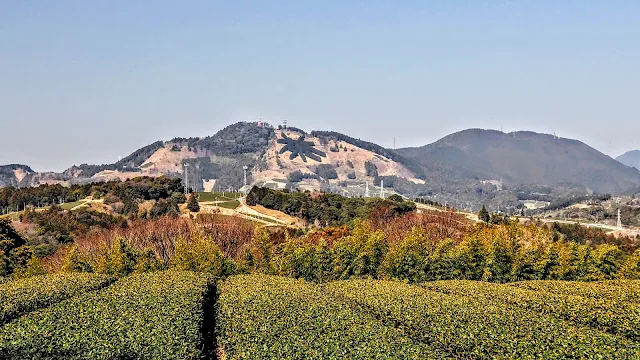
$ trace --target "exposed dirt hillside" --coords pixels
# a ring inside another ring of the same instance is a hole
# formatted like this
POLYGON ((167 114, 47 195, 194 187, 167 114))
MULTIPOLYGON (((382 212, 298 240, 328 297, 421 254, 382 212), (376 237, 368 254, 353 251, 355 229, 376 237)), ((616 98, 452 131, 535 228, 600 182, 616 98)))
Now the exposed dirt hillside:
MULTIPOLYGON (((415 175, 403 165, 387 158, 343 141, 333 140, 306 135, 305 140, 312 142, 314 148, 325 153, 325 157, 320 157, 321 161, 317 161, 311 158, 306 158, 306 163, 300 156, 290 159, 290 152, 280 153, 285 145, 276 141, 283 138, 283 130, 276 130, 276 139, 271 140, 265 154, 266 169, 254 172, 254 178, 257 182, 272 179, 286 179, 289 174, 296 171, 308 174, 314 174, 318 165, 322 164, 331 165, 336 170, 338 177, 335 181, 345 181, 354 180, 349 178, 349 174, 355 174, 355 180, 371 180, 371 176, 366 175, 365 163, 370 162, 375 165, 380 176, 396 176, 419 182, 415 175)), ((302 134, 296 131, 284 131, 285 136, 297 140, 302 134)))

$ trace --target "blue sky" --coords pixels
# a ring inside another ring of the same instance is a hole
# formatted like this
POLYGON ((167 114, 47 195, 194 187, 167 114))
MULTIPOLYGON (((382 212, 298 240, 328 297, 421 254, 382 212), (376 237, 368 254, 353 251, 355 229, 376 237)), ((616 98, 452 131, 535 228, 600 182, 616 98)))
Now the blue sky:
POLYGON ((547 132, 583 141, 612 156, 640 146, 638 135, 640 128, 640 1, 150 1, 20 1, 0 0, 0 120, 2 124, 0 163, 25 163, 39 170, 62 170, 75 163, 110 163, 151 142, 181 136, 207 136, 235 121, 253 121, 259 116, 276 124, 285 118, 300 128, 334 130, 391 147, 395 136, 398 146, 422 146, 450 133, 470 127, 547 132))

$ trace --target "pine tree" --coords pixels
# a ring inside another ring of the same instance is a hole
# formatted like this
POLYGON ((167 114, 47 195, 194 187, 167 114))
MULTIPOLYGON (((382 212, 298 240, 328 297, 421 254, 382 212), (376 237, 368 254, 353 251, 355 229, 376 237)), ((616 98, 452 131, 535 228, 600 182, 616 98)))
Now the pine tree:
POLYGON ((478 215, 478 217, 481 221, 486 222, 488 223, 490 220, 490 215, 488 211, 486 209, 484 205, 483 205, 478 215))
POLYGON ((188 209, 192 212, 198 212, 200 211, 200 207, 198 202, 194 193, 191 193, 189 199, 188 198, 187 209, 188 209))

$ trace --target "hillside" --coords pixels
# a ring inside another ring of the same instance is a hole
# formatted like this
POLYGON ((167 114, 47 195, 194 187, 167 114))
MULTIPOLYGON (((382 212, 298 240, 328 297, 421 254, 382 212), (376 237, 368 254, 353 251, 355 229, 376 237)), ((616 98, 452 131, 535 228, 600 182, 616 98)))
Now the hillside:
POLYGON ((624 154, 617 157, 616 160, 628 166, 633 167, 640 169, 640 150, 631 150, 633 151, 629 151, 624 154))
POLYGON ((315 132, 309 135, 299 128, 276 129, 267 124, 240 122, 228 126, 211 136, 200 138, 175 138, 166 142, 158 141, 137 150, 130 155, 113 164, 94 165, 85 164, 72 166, 61 174, 50 173, 46 176, 21 165, 5 166, 0 179, 2 186, 32 186, 44 183, 80 183, 92 181, 122 180, 140 176, 158 176, 162 175, 185 178, 185 167, 189 186, 199 191, 211 191, 214 186, 219 189, 238 188, 244 184, 244 166, 248 167, 247 178, 250 183, 271 184, 283 184, 292 183, 310 189, 319 189, 323 186, 347 182, 357 182, 364 189, 363 182, 367 181, 372 185, 378 176, 396 176, 416 183, 420 183, 414 170, 420 168, 395 153, 376 145, 333 132, 315 132))
POLYGON ((508 134, 492 130, 470 129, 449 135, 431 144, 422 147, 399 149, 398 153, 421 164, 427 174, 454 179, 473 179, 493 181, 512 187, 532 185, 557 187, 578 188, 599 193, 619 193, 639 185, 640 181, 640 172, 636 169, 632 169, 579 141, 531 132, 516 132, 508 134))
POLYGON ((494 210, 505 209, 510 212, 520 212, 523 200, 548 201, 591 193, 621 193, 640 186, 640 171, 626 166, 579 141, 530 132, 503 133, 496 131, 472 129, 452 134, 424 147, 391 150, 369 142, 332 131, 314 131, 309 133, 297 128, 276 128, 264 123, 239 122, 228 126, 211 136, 192 138, 175 138, 168 141, 158 141, 143 147, 115 163, 99 165, 74 165, 62 173, 38 173, 23 165, 8 165, 0 168, 0 186, 36 186, 40 184, 73 184, 148 176, 166 176, 187 179, 189 187, 197 191, 204 191, 237 189, 243 185, 246 165, 248 183, 280 189, 294 187, 305 190, 322 190, 350 196, 364 196, 368 185, 370 195, 380 194, 382 181, 387 190, 413 197, 420 197, 460 208, 475 209, 485 205, 494 210))

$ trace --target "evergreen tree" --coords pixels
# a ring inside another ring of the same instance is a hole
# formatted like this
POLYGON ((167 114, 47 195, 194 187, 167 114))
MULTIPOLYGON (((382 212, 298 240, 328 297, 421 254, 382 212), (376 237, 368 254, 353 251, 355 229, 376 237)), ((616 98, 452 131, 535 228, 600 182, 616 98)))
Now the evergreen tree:
POLYGON ((483 205, 478 215, 478 218, 482 221, 488 223, 490 220, 490 215, 488 211, 486 209, 484 205, 483 205))
POLYGON ((200 211, 200 207, 198 201, 197 201, 195 193, 191 193, 189 199, 188 198, 187 209, 188 209, 192 212, 198 212, 200 211))

